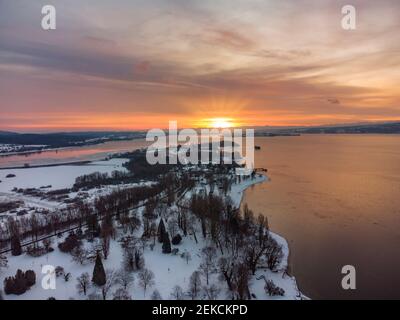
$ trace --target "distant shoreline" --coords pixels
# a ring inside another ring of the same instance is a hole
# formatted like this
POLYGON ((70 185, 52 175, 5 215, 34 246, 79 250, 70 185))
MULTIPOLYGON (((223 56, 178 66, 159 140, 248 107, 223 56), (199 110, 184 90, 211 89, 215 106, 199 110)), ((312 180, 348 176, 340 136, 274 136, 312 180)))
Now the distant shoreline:
POLYGON ((93 161, 89 160, 75 161, 66 162, 58 163, 46 164, 36 165, 22 166, 4 167, 0 167, 0 170, 9 170, 26 169, 30 169, 48 167, 52 167, 70 165, 74 165, 78 166, 79 165, 83 165, 88 164, 94 161, 100 161, 104 160, 106 159, 102 159, 98 160, 93 160, 93 161))
POLYGON ((122 139, 113 139, 105 140, 94 143, 93 142, 85 144, 56 147, 42 148, 44 149, 29 150, 18 152, 19 151, 11 152, 7 152, 1 153, 0 151, 0 157, 22 156, 40 153, 45 152, 57 151, 62 150, 67 150, 73 148, 78 148, 91 146, 95 146, 107 143, 109 142, 130 141, 141 139, 143 139, 143 137, 134 137, 136 138, 122 139))

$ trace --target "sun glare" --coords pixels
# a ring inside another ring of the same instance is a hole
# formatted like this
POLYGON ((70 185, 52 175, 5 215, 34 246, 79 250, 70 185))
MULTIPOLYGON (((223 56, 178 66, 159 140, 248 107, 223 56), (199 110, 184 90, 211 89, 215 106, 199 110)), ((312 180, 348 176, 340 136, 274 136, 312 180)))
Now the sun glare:
POLYGON ((209 122, 209 127, 214 128, 229 128, 234 126, 234 125, 231 119, 227 118, 211 118, 209 122))

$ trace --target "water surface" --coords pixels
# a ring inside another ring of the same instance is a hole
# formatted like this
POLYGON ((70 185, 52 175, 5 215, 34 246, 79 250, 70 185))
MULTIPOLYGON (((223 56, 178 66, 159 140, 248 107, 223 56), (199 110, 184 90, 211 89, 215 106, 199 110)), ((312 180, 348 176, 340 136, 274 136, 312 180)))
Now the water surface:
POLYGON ((268 217, 271 228, 287 239, 291 249, 291 271, 296 277, 301 290, 312 298, 400 298, 400 135, 304 135, 299 137, 256 138, 256 144, 261 146, 261 150, 255 152, 255 163, 257 167, 266 167, 272 181, 254 186, 246 191, 244 199, 256 213, 260 212, 268 217), (341 287, 341 267, 348 264, 355 265, 357 272, 357 291, 344 291, 341 287))
POLYGON ((42 165, 72 162, 101 160, 111 154, 119 152, 126 152, 138 149, 150 144, 143 139, 136 139, 138 140, 120 141, 111 141, 100 144, 87 146, 76 147, 72 147, 54 150, 44 151, 37 153, 23 154, 8 156, 0 156, 0 168, 19 166, 24 166, 25 164, 34 165, 42 165))

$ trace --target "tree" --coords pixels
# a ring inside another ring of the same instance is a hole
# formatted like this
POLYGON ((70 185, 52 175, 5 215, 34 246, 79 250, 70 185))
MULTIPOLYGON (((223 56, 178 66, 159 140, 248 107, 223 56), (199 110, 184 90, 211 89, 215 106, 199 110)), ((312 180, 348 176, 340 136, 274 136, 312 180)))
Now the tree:
POLYGON ((113 300, 132 300, 132 298, 129 294, 127 290, 123 288, 120 288, 116 290, 114 294, 113 300))
POLYGON ((224 279, 226 282, 229 290, 232 291, 233 289, 233 285, 232 280, 233 282, 234 268, 235 266, 233 261, 234 261, 233 257, 228 258, 222 257, 221 257, 218 262, 219 271, 220 271, 222 279, 224 279))
POLYGON ((261 214, 260 213, 257 219, 258 229, 258 237, 260 244, 260 246, 265 237, 265 231, 268 231, 269 227, 268 225, 268 221, 267 217, 266 217, 261 214))
POLYGON ((234 267, 233 280, 234 287, 236 294, 237 298, 240 300, 249 299, 250 297, 249 284, 249 270, 246 263, 239 263, 234 267))
POLYGON ((161 244, 164 240, 164 239, 166 231, 165 225, 162 218, 161 218, 159 223, 158 230, 158 240, 161 244))
POLYGON ((175 235, 172 239, 172 244, 175 245, 179 245, 182 240, 182 238, 180 234, 175 235))
POLYGON ((200 269, 206 278, 206 282, 208 286, 209 283, 209 275, 214 272, 215 272, 216 268, 215 263, 216 253, 216 249, 213 247, 206 247, 202 249, 202 255, 203 259, 200 265, 200 269))
POLYGON ((142 219, 143 221, 143 237, 147 237, 151 236, 152 230, 152 225, 156 217, 154 210, 156 204, 152 198, 150 201, 149 199, 143 211, 142 219))
POLYGON ((189 294, 193 300, 198 296, 201 286, 201 281, 200 272, 198 271, 194 271, 191 276, 190 279, 189 290, 189 294))
POLYGON ((182 258, 186 260, 185 261, 187 262, 187 265, 191 259, 191 256, 190 251, 189 253, 186 249, 181 255, 182 258))
POLYGON ((101 242, 101 246, 104 259, 107 260, 107 258, 109 254, 110 242, 110 236, 106 235, 102 237, 101 242))
POLYGON ((77 288, 79 293, 83 293, 86 297, 87 290, 90 286, 90 275, 86 272, 84 273, 83 273, 78 277, 77 278, 77 288))
POLYGON ((169 219, 167 225, 168 223, 168 231, 172 238, 173 237, 177 234, 177 233, 179 230, 179 224, 178 219, 174 216, 169 219))
POLYGON ((152 294, 151 296, 151 300, 162 300, 162 296, 161 295, 157 289, 155 289, 152 294))
POLYGON ((106 284, 106 275, 101 258, 99 253, 97 252, 95 264, 93 272, 92 282, 96 284, 98 286, 102 286, 106 284))
POLYGON ((1 272, 1 268, 6 268, 8 265, 8 261, 6 257, 5 256, 1 256, 0 254, 0 270, 1 272))
POLYGON ((46 252, 50 252, 54 250, 51 247, 52 242, 50 238, 46 238, 48 239, 44 239, 42 242, 44 247, 46 251, 46 252))
POLYGON ((155 284, 154 279, 154 274, 152 271, 145 268, 138 274, 139 282, 140 286, 144 289, 144 296, 146 293, 147 288, 152 286, 155 284))
POLYGON ((11 238, 11 254, 14 256, 18 256, 22 254, 22 248, 20 240, 20 238, 19 234, 14 234, 11 238))
POLYGON ((116 273, 115 278, 115 282, 121 285, 123 289, 127 290, 134 280, 134 276, 129 272, 124 269, 121 269, 116 273))
POLYGON ((258 265, 260 260, 265 252, 266 252, 268 245, 268 237, 261 233, 259 241, 254 237, 249 238, 245 251, 245 260, 247 264, 253 275, 255 274, 258 265))
POLYGON ((103 300, 106 300, 109 292, 112 286, 114 285, 115 281, 115 272, 112 270, 107 270, 106 273, 106 281, 104 285, 102 287, 102 294, 103 300))
POLYGON ((275 270, 282 260, 283 256, 282 248, 273 237, 269 235, 267 240, 266 241, 266 246, 265 255, 267 259, 267 264, 269 269, 273 271, 275 271, 275 270))
POLYGON ((63 252, 68 253, 72 252, 74 249, 81 246, 81 242, 79 238, 75 233, 71 233, 66 237, 64 241, 58 244, 58 248, 63 252))
POLYGON ((168 232, 165 232, 164 235, 162 249, 162 253, 167 254, 171 253, 171 243, 170 241, 168 232))
POLYGON ((5 294, 14 294, 19 295, 25 293, 27 289, 34 285, 36 282, 36 276, 33 270, 28 270, 25 272, 21 271, 23 270, 18 269, 15 276, 13 277, 7 277, 4 281, 4 290, 5 294))
POLYGON ((182 288, 180 286, 176 285, 173 289, 171 293, 171 297, 175 299, 176 300, 183 300, 184 293, 183 292, 182 288))
POLYGON ((75 248, 74 248, 71 253, 72 257, 72 260, 82 265, 83 264, 85 263, 86 259, 86 251, 84 250, 79 246, 75 248))
POLYGON ((208 300, 215 300, 217 299, 219 294, 221 290, 214 284, 210 285, 212 286, 204 286, 203 289, 207 296, 208 300))
POLYGON ((129 247, 125 249, 124 254, 124 261, 123 261, 126 271, 135 271, 143 269, 145 262, 143 255, 143 254, 138 248, 134 247, 129 247))

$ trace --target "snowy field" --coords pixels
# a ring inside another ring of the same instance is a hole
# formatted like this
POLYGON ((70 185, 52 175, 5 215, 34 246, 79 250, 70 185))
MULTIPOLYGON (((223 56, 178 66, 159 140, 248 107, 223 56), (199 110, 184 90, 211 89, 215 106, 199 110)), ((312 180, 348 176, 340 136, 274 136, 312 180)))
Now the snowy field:
POLYGON ((79 176, 96 172, 107 173, 111 174, 111 172, 116 170, 121 171, 127 171, 122 165, 128 160, 126 159, 118 159, 117 158, 104 161, 96 161, 81 165, 67 165, 48 167, 9 169, 0 170, 0 192, 6 193, 10 192, 14 188, 39 188, 42 186, 52 185, 46 190, 51 190, 67 188, 71 188, 75 182, 75 179, 79 176), (10 174, 15 175, 13 178, 7 178, 5 177, 10 174))
MULTIPOLYGON (((17 300, 45 299, 52 297, 59 299, 88 299, 89 295, 100 298, 102 290, 92 285, 86 296, 77 291, 77 277, 86 272, 91 276, 93 272, 93 263, 87 262, 82 265, 73 261, 71 255, 60 251, 56 244, 64 239, 54 239, 52 246, 55 250, 40 257, 32 258, 25 253, 21 256, 13 257, 7 255, 9 262, 8 268, 0 270, 0 284, 8 276, 14 275, 17 269, 25 270, 30 269, 35 271, 37 277, 35 285, 22 295, 7 295, 4 299, 17 300), (69 281, 65 281, 64 277, 57 277, 55 290, 44 290, 41 283, 43 277, 42 270, 43 265, 62 266, 66 273, 70 273, 69 281)), ((198 244, 191 235, 185 236, 180 244, 171 247, 179 249, 179 254, 162 254, 162 244, 157 242, 152 250, 149 245, 145 246, 143 253, 146 268, 154 273, 154 284, 145 291, 139 284, 138 273, 133 272, 134 280, 127 290, 132 299, 150 299, 154 290, 158 291, 163 299, 174 299, 171 295, 172 288, 178 285, 186 292, 188 291, 190 275, 198 269, 201 262, 201 250, 210 244, 209 240, 203 239, 199 230, 197 237, 198 244), (187 261, 179 255, 189 251, 191 259, 187 261)), ((289 252, 288 244, 285 239, 271 232, 271 234, 282 247, 283 253, 283 258, 275 273, 266 268, 259 268, 255 275, 251 276, 249 289, 254 299, 294 300, 304 298, 298 290, 295 278, 286 274, 289 252), (285 290, 285 296, 272 296, 267 295, 264 288, 265 284, 264 278, 272 280, 275 284, 285 290)), ((123 252, 117 236, 116 240, 111 240, 110 247, 110 253, 107 259, 103 260, 104 268, 115 273, 123 267, 123 252)), ((261 183, 267 179, 264 175, 257 175, 254 179, 243 180, 239 183, 234 183, 228 195, 231 197, 235 206, 239 206, 245 189, 257 183, 261 183)), ((89 173, 93 170, 97 171, 101 167, 109 172, 121 166, 124 160, 116 161, 107 162, 100 162, 89 165, 85 170, 81 169, 78 175, 89 173)), ((218 300, 232 299, 225 282, 219 278, 217 272, 210 276, 210 284, 215 284, 219 288, 218 300)), ((200 188, 208 188, 208 186, 197 186, 194 190, 185 194, 185 198, 190 198, 192 192, 198 192, 200 188)), ((113 295, 119 286, 115 283, 109 293, 107 299, 112 299, 113 295)), ((84 247, 88 249, 94 245, 84 240, 84 247)), ((133 234, 139 238, 143 230, 139 229, 133 234)), ((208 299, 204 292, 196 299, 208 299)), ((219 252, 216 261, 222 255, 219 252)), ((187 295, 184 299, 190 299, 187 295)), ((64 181, 63 187, 67 186, 64 181)), ((48 170, 53 168, 43 168, 48 170)), ((202 279, 204 285, 205 279, 202 279)))
MULTIPOLYGON (((80 265, 73 261, 70 254, 63 253, 56 249, 55 251, 37 258, 30 257, 25 254, 17 257, 12 257, 9 268, 3 271, 0 276, 1 282, 7 276, 12 276, 18 268, 25 270, 30 269, 36 272, 37 277, 36 284, 23 295, 7 295, 4 299, 15 300, 40 300, 52 297, 59 299, 87 299, 90 293, 101 295, 100 289, 93 287, 89 289, 87 295, 79 294, 76 288, 76 278, 86 271, 92 276, 93 268, 93 263, 80 265), (56 289, 44 290, 41 285, 43 265, 62 266, 66 272, 71 274, 68 283, 61 277, 56 277, 56 289)), ((153 250, 146 248, 144 252, 145 262, 145 267, 155 273, 154 285, 147 289, 146 294, 138 282, 137 273, 133 273, 135 279, 128 290, 130 296, 135 300, 149 300, 153 291, 158 290, 164 300, 172 299, 171 292, 174 286, 179 285, 183 291, 187 291, 191 274, 198 269, 201 260, 200 253, 202 248, 206 246, 206 242, 200 241, 197 245, 192 237, 186 236, 180 245, 174 247, 178 248, 180 252, 189 251, 191 255, 191 259, 188 263, 178 255, 166 254, 161 253, 161 245, 157 241, 153 250)), ((282 271, 278 272, 272 272, 267 269, 259 269, 250 281, 250 291, 259 300, 269 299, 274 300, 292 300, 301 298, 294 278, 287 275, 282 271), (285 290, 285 296, 275 296, 271 297, 266 294, 264 288, 265 283, 263 279, 256 280, 262 275, 271 280, 277 285, 285 290)), ((118 271, 122 267, 123 255, 119 242, 111 241, 110 248, 110 254, 107 260, 103 260, 103 265, 106 270, 118 271)), ((231 299, 225 283, 219 280, 217 274, 213 274, 210 278, 210 283, 216 284, 221 290, 218 296, 218 300, 231 299)), ((278 243, 283 246, 284 258, 280 268, 285 270, 289 253, 287 242, 280 236, 273 234, 278 243)), ((118 287, 116 284, 110 292, 108 299, 110 299, 118 287)), ((198 299, 208 299, 203 296, 198 299)))

